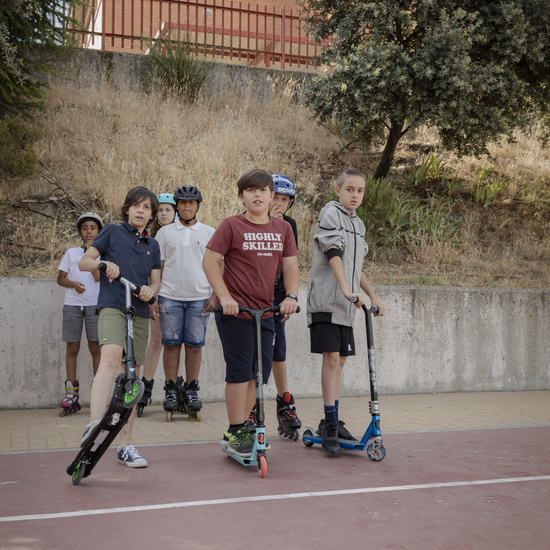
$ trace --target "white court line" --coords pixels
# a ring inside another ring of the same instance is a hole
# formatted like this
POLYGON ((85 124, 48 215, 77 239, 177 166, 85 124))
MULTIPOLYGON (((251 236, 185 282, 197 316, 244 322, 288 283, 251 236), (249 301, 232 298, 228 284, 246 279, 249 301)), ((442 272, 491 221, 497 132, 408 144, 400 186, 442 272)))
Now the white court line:
POLYGON ((452 482, 382 487, 362 488, 343 490, 326 491, 280 494, 208 500, 170 503, 161 504, 77 511, 45 514, 25 515, 0 517, 0 523, 20 521, 31 521, 89 516, 117 513, 122 513, 204 506, 221 505, 241 503, 302 498, 321 497, 400 491, 472 486, 537 481, 550 481, 550 475, 538 476, 452 482))

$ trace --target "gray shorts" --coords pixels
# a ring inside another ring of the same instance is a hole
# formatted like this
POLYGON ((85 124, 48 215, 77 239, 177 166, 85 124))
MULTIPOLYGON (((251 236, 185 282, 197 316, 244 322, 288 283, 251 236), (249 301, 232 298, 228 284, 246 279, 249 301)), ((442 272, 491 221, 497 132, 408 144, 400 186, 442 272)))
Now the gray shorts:
POLYGON ((99 341, 98 330, 98 317, 96 313, 96 306, 85 306, 63 305, 63 312, 62 342, 81 342, 83 325, 85 320, 86 334, 87 340, 96 342, 99 341))

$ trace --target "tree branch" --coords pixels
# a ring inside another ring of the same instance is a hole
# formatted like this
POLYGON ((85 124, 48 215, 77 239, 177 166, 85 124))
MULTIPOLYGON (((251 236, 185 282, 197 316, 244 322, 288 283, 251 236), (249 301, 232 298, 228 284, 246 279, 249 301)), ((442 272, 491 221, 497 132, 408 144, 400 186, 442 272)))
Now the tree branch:
POLYGON ((46 167, 40 158, 37 163, 42 167, 43 171, 42 176, 46 181, 59 188, 68 198, 72 205, 79 209, 83 211, 87 209, 78 200, 73 197, 66 187, 53 172, 46 167))

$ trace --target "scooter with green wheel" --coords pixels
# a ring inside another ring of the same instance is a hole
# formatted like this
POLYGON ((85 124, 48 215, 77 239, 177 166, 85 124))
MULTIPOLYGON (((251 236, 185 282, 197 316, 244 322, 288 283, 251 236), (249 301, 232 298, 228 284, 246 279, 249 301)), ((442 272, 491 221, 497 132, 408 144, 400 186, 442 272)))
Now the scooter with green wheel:
MULTIPOLYGON (((245 312, 249 314, 253 321, 254 347, 254 372, 256 397, 255 412, 255 438, 251 453, 249 457, 242 457, 232 452, 226 447, 222 446, 223 451, 229 456, 245 466, 257 466, 261 478, 267 477, 267 459, 266 452, 268 448, 266 444, 265 431, 265 417, 263 387, 263 377, 261 327, 261 321, 266 312, 278 313, 280 310, 280 305, 272 305, 266 308, 257 310, 248 308, 239 304, 239 312, 245 312)), ((223 313, 223 306, 214 306, 213 313, 223 313)), ((299 308, 295 311, 299 313, 299 308)))
MULTIPOLYGON (((120 275, 116 280, 120 281, 125 287, 125 309, 127 333, 127 352, 124 361, 124 371, 116 376, 113 393, 108 407, 103 417, 93 430, 74 460, 66 469, 68 475, 72 477, 73 484, 78 485, 82 479, 89 476, 95 466, 128 421, 133 408, 140 400, 144 391, 144 384, 137 376, 135 366, 133 329, 135 309, 131 303, 131 292, 139 296, 140 288, 120 275)), ((100 261, 98 268, 102 271, 106 271, 106 264, 100 261)), ((152 304, 156 301, 154 296, 148 303, 152 304)))
MULTIPOLYGON (((372 307, 368 310, 364 304, 362 308, 365 313, 366 332, 368 353, 368 361, 370 388, 371 399, 369 405, 370 411, 372 418, 368 427, 360 441, 353 441, 342 439, 338 439, 341 449, 358 450, 363 451, 366 447, 368 457, 374 461, 381 461, 385 456, 386 452, 382 442, 380 426, 380 415, 376 375, 376 369, 374 355, 374 343, 371 314, 378 312, 378 307, 372 307)), ((321 434, 318 434, 314 428, 307 428, 304 432, 302 438, 304 445, 311 447, 315 444, 322 444, 322 439, 321 434)))

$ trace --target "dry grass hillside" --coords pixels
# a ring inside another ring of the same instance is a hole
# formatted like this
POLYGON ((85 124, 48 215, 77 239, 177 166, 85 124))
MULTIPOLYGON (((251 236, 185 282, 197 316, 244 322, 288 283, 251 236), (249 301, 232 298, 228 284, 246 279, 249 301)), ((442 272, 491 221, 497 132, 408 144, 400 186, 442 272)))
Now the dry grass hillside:
MULTIPOLYGON (((307 110, 292 100, 296 91, 290 85, 273 93, 271 98, 260 103, 232 94, 188 105, 153 93, 149 95, 130 90, 114 91, 107 86, 97 90, 71 88, 58 81, 49 94, 47 109, 37 122, 45 134, 36 147, 46 169, 44 178, 13 185, 4 182, 0 190, 0 276, 55 277, 61 256, 68 247, 79 245, 74 222, 82 209, 98 211, 106 221, 117 221, 119 207, 129 187, 145 184, 156 193, 171 192, 183 183, 197 184, 205 198, 199 215, 202 221, 215 227, 223 218, 241 211, 235 184, 241 173, 255 166, 290 176, 297 184, 298 198, 293 213, 300 231, 300 264, 305 282, 311 257, 311 237, 319 207, 330 197, 330 185, 341 170, 351 164, 371 174, 377 161, 377 151, 366 153, 342 146, 337 136, 316 125, 307 110)), ((458 228, 453 242, 422 238, 405 246, 383 246, 366 262, 367 274, 375 284, 421 284, 467 286, 549 287, 550 151, 541 148, 535 135, 519 135, 517 143, 491 146, 491 159, 457 158, 438 149, 437 135, 428 129, 408 137, 400 144, 391 176, 397 190, 432 205, 435 198, 445 196, 458 228), (475 202, 473 195, 477 173, 486 166, 494 166, 502 184, 493 202, 475 202), (429 182, 412 182, 411 174, 426 156, 426 150, 436 150, 439 159, 444 159, 446 174, 455 180, 436 178, 429 182)))

